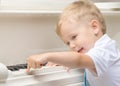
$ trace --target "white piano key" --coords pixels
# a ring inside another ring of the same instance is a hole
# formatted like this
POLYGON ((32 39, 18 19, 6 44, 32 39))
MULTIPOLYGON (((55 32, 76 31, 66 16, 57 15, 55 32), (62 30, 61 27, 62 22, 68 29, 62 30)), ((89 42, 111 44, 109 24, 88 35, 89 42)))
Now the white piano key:
POLYGON ((34 75, 39 73, 43 74, 51 72, 55 71, 53 72, 58 71, 65 70, 63 66, 58 66, 50 67, 52 66, 47 67, 49 66, 45 66, 39 69, 31 69, 29 73, 30 74, 26 73, 26 69, 21 69, 18 71, 9 71, 9 78, 12 77, 24 76, 29 75, 34 75))

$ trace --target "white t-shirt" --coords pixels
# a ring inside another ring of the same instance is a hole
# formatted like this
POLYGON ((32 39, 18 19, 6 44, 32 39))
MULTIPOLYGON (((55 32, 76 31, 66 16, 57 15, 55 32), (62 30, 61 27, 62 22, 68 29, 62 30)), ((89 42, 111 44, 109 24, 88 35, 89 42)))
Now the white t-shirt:
POLYGON ((111 39, 110 38, 107 34, 103 35, 95 44, 96 45, 85 54, 89 55, 91 57, 94 63, 96 68, 97 74, 96 76, 90 72, 90 71, 86 69, 86 76, 89 83, 89 86, 120 86, 120 52, 115 41, 111 39))

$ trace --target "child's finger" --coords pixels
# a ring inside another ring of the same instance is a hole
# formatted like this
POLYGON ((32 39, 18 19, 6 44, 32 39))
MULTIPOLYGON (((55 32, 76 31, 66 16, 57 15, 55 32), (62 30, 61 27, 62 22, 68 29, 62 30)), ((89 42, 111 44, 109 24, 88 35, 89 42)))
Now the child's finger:
POLYGON ((66 67, 65 66, 65 71, 66 69, 68 73, 70 70, 70 68, 66 67))
POLYGON ((28 64, 27 67, 26 72, 29 73, 30 72, 30 68, 31 68, 28 64))

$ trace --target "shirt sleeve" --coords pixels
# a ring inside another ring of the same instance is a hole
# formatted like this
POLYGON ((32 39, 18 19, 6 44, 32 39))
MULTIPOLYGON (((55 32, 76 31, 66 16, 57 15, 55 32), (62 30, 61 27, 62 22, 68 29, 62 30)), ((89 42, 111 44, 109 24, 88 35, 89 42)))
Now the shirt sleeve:
POLYGON ((111 56, 110 55, 112 54, 108 53, 109 52, 105 49, 99 48, 93 48, 95 49, 91 49, 89 52, 85 53, 90 56, 92 59, 95 65, 95 66, 97 73, 97 77, 101 76, 102 74, 106 72, 109 67, 109 60, 111 56))

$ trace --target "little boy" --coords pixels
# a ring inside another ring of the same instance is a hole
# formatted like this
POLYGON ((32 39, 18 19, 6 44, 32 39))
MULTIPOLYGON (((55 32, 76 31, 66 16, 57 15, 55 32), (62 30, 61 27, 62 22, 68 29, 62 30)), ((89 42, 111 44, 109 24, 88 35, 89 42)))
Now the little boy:
POLYGON ((66 66, 72 68, 84 68, 86 72, 87 85, 90 86, 120 86, 120 53, 116 46, 116 42, 109 37, 106 33, 106 27, 105 22, 103 16, 97 7, 91 2, 87 0, 82 1, 82 0, 74 2, 73 3, 66 7, 61 15, 57 24, 57 28, 56 31, 58 35, 64 42, 64 43, 68 45, 71 51, 61 52, 52 52, 35 55, 31 56, 27 58, 27 63, 28 65, 27 70, 29 73, 31 67, 32 68, 41 68, 44 63, 48 62, 52 62, 56 64, 66 66))

